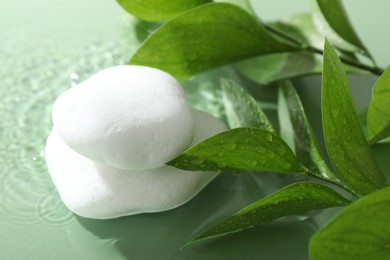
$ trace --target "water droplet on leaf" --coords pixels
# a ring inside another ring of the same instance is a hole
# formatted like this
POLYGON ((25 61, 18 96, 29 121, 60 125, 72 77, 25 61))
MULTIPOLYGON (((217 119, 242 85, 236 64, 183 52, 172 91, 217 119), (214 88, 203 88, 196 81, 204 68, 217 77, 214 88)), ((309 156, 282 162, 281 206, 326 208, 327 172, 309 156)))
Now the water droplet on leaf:
POLYGON ((205 161, 203 159, 199 158, 196 159, 191 162, 194 164, 200 165, 205 161))
POLYGON ((234 143, 229 143, 231 144, 226 144, 225 147, 227 150, 234 150, 236 148, 236 144, 234 143))
POLYGON ((292 165, 291 164, 287 162, 283 162, 281 165, 282 168, 288 170, 289 168, 290 170, 292 165))
POLYGON ((263 146, 259 146, 255 149, 260 153, 265 153, 266 151, 266 150, 263 146))
POLYGON ((268 133, 267 132, 264 136, 266 140, 272 142, 273 141, 273 137, 272 134, 268 133))
POLYGON ((257 165, 257 161, 250 159, 248 159, 247 162, 248 165, 251 166, 256 166, 257 165))

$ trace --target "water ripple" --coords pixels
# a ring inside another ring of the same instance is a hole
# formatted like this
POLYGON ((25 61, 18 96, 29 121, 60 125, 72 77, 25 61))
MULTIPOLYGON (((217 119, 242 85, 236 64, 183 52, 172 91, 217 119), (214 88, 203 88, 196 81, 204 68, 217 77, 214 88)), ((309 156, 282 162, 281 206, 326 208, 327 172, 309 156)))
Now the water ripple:
POLYGON ((45 223, 51 225, 65 225, 70 223, 75 220, 75 216, 65 207, 54 189, 52 191, 47 197, 43 197, 37 205, 36 213, 40 220, 45 223))
POLYGON ((49 41, 33 48, 29 45, 31 41, 29 33, 27 32, 5 40, 0 53, 0 60, 2 60, 2 68, 0 72, 0 115, 1 121, 0 128, 0 213, 10 224, 23 225, 33 225, 39 223, 44 223, 50 225, 61 225, 70 223, 74 218, 73 214, 65 208, 56 192, 46 168, 43 151, 46 139, 52 125, 50 111, 55 98, 63 91, 101 69, 114 65, 125 64, 130 50, 127 41, 104 42, 100 41, 84 46, 71 41, 54 45, 49 41))

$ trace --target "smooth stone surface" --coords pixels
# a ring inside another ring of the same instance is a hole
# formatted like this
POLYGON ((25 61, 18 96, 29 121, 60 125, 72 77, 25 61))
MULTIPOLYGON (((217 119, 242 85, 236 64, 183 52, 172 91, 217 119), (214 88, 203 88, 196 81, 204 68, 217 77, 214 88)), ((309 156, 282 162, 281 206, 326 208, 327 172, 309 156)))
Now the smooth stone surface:
POLYGON ((193 137, 193 120, 191 110, 188 104, 181 86, 172 76, 160 70, 148 67, 124 65, 111 67, 101 71, 86 80, 62 93, 55 102, 53 107, 52 116, 54 127, 65 143, 74 150, 88 158, 117 168, 140 170, 160 167, 178 155, 191 144, 193 137))
MULTIPOLYGON (((68 147, 61 139, 54 128, 47 141, 45 154, 48 167, 51 177, 65 205, 72 211, 78 215, 89 218, 104 219, 147 212, 155 212, 167 210, 177 207, 191 199, 206 185, 219 174, 214 172, 193 172, 180 170, 169 166, 148 170, 139 171, 129 170, 121 170, 94 162, 82 156, 68 147)), ((226 125, 221 121, 204 112, 194 111, 195 127, 194 144, 210 136, 226 130, 226 125)))

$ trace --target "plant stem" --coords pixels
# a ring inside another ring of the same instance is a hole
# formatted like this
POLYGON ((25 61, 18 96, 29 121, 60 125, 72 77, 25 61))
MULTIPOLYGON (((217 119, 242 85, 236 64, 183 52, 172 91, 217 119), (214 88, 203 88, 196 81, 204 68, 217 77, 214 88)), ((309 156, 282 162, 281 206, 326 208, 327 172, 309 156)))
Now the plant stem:
MULTIPOLYGON (((321 55, 323 55, 323 50, 317 48, 309 45, 307 45, 298 39, 295 38, 289 35, 270 26, 266 25, 264 25, 267 30, 276 35, 298 46, 303 50, 304 50, 321 55)), ((341 57, 340 56, 340 60, 345 64, 364 70, 372 73, 379 76, 383 74, 384 70, 384 69, 381 68, 376 66, 371 66, 355 61, 341 57)))
MULTIPOLYGON (((384 70, 383 69, 376 66, 371 66, 355 61, 341 57, 340 58, 340 59, 343 63, 360 69, 371 72, 372 73, 379 76, 383 74, 384 70)), ((321 50, 311 46, 307 46, 302 49, 318 54, 323 55, 323 50, 321 50)))

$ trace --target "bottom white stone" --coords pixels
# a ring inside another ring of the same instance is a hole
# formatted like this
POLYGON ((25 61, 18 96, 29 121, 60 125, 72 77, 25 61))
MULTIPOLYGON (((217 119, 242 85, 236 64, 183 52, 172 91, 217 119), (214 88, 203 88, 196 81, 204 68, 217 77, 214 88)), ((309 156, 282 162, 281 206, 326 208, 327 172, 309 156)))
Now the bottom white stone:
MULTIPOLYGON (((181 170, 168 166, 155 169, 138 171, 134 170, 123 170, 96 163, 82 156, 67 146, 53 128, 48 138, 45 151, 47 165, 52 179, 64 204, 73 212, 83 217, 99 219, 105 219, 141 213, 165 211, 180 206, 191 199, 213 179, 218 175, 214 172, 194 172, 181 170)), ((226 125, 221 121, 204 112, 194 111, 195 133, 193 144, 213 135, 226 130, 226 125)))

